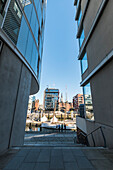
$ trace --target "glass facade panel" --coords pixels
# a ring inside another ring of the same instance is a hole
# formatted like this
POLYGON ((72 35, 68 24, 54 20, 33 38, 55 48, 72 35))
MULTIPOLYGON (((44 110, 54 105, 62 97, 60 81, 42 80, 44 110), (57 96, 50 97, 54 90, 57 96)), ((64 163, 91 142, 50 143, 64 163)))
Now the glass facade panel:
POLYGON ((38 10, 39 1, 40 0, 34 0, 35 6, 37 11, 37 8, 38 10))
MULTIPOLYGON (((34 0, 34 4, 31 0, 31 2, 22 0, 20 0, 20 3, 19 2, 15 0, 11 0, 6 17, 3 27, 3 28, 6 33, 16 46, 20 52, 26 59, 36 74, 39 80, 40 76, 41 68, 41 61, 43 60, 39 59, 39 54, 40 52, 40 58, 42 57, 42 49, 43 45, 42 36, 45 33, 41 34, 44 30, 44 25, 45 23, 42 24, 42 11, 44 11, 45 5, 44 6, 45 1, 44 0, 42 4, 42 0, 40 3, 40 0, 34 0), (23 7, 19 4, 22 3, 24 2, 26 3, 23 6, 23 7), (36 10, 35 12, 35 8, 36 6, 36 10), (24 12, 23 10, 24 8, 24 12), (25 16, 26 14, 26 18, 25 16), (39 24, 40 22, 40 26, 39 24), (32 33, 33 31, 33 35, 32 33), (39 52, 38 51, 39 48, 39 52)), ((1 22, 1 18, 6 0, 0 0, 0 20, 1 22)))
POLYGON ((25 56, 27 60, 29 63, 30 65, 32 55, 33 43, 33 38, 30 31, 29 32, 27 44, 26 52, 25 56))
POLYGON ((79 0, 77 0, 77 7, 78 9, 79 1, 79 0))
POLYGON ((27 44, 28 34, 29 30, 26 22, 24 18, 25 17, 22 17, 21 26, 20 28, 19 35, 17 43, 17 47, 21 52, 25 57, 26 46, 27 44))
POLYGON ((55 102, 56 104, 56 110, 58 110, 59 95, 59 90, 53 89, 48 89, 48 87, 45 91, 45 101, 44 106, 45 104, 45 110, 53 111, 55 106, 55 102))
POLYGON ((26 15, 29 22, 30 24, 30 21, 32 13, 33 5, 31 4, 26 6, 25 6, 24 10, 26 15))
POLYGON ((39 2, 38 9, 38 17, 39 15, 38 19, 39 17, 40 28, 41 28, 42 16, 41 6, 39 2))
POLYGON ((84 35, 84 31, 83 29, 79 40, 79 45, 81 49, 81 47, 85 37, 84 35))
POLYGON ((31 20, 30 24, 32 29, 33 35, 35 32, 35 25, 36 21, 35 23, 36 19, 36 15, 34 7, 33 8, 32 13, 31 20))
POLYGON ((41 60, 38 60, 38 69, 37 67, 38 75, 38 79, 40 83, 41 70, 41 60))
POLYGON ((31 59, 31 67, 34 68, 35 74, 36 72, 36 67, 35 69, 36 65, 36 56, 37 58, 36 54, 38 53, 37 50, 35 43, 33 45, 33 49, 31 59))
POLYGON ((42 56, 42 40, 40 35, 40 42, 39 49, 40 59, 42 56))
POLYGON ((87 53, 85 53, 85 54, 82 60, 81 59, 81 64, 82 74, 85 72, 88 67, 87 57, 87 53))
POLYGON ((78 28, 79 26, 81 21, 82 15, 82 11, 80 9, 80 12, 78 20, 78 28))
POLYGON ((34 34, 37 45, 38 47, 38 35, 39 27, 37 19, 36 18, 35 29, 35 33, 34 34))
POLYGON ((90 85, 90 83, 87 84, 87 85, 83 87, 84 93, 85 109, 86 113, 86 118, 89 119, 94 120, 94 115, 93 110, 92 99, 90 85))

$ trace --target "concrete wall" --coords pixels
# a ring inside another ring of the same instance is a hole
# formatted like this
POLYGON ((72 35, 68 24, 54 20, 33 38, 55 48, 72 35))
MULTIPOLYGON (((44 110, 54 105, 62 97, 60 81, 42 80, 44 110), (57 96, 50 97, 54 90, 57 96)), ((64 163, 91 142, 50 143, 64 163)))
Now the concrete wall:
POLYGON ((31 78, 31 74, 23 64, 13 52, 4 44, 0 57, 0 126, 1 124, 0 133, 0 152, 4 151, 5 150, 10 146, 19 146, 23 144, 23 138, 25 125, 25 121, 27 110, 27 106, 30 90, 31 78))
MULTIPOLYGON (((113 24, 112 19, 113 15, 112 11, 113 7, 113 1, 109 1, 106 6, 102 15, 96 27, 90 40, 89 41, 88 45, 87 45, 86 49, 88 56, 87 55, 88 61, 88 66, 89 64, 88 73, 89 73, 100 63, 113 48, 113 24)), ((93 9, 93 6, 92 7, 93 9)), ((94 7, 95 9, 95 6, 94 7)))
MULTIPOLYGON (((87 119, 87 134, 94 130, 95 129, 100 126, 103 126, 103 131, 106 139, 107 147, 112 148, 113 148, 113 96, 113 77, 112 79, 113 71, 113 59, 112 59, 101 68, 90 80, 92 95, 93 104, 95 121, 88 121, 87 119)), ((88 61, 88 69, 82 77, 83 79, 88 76, 90 72, 91 72, 99 65, 101 61, 103 61, 113 48, 113 24, 112 20, 113 16, 113 2, 112 0, 107 2, 107 4, 100 19, 87 45, 86 49, 88 56, 87 55, 88 61)), ((91 26, 91 24, 95 17, 101 2, 101 0, 91 0, 85 17, 84 23, 85 35, 87 35, 91 26)), ((103 146, 104 142, 102 134, 100 130, 100 129, 94 133, 94 137, 96 145, 97 146, 103 146)), ((93 142, 91 136, 88 137, 91 146, 93 146, 93 142)))
MULTIPOLYGON (((101 4, 102 0, 90 0, 87 11, 85 17, 83 25, 84 29, 85 36, 86 38, 90 30, 94 20, 96 16, 98 10, 101 4)), ((83 2, 85 1, 83 0, 82 0, 83 2)))
POLYGON ((113 77, 112 79, 113 73, 113 60, 111 60, 107 65, 103 67, 103 69, 98 72, 90 81, 92 89, 93 103, 95 119, 96 122, 102 123, 106 125, 111 126, 113 127, 113 77))
POLYGON ((76 119, 76 123, 77 127, 83 131, 83 132, 87 134, 86 120, 87 119, 85 119, 81 117, 78 117, 77 115, 76 119))
POLYGON ((87 0, 81 0, 81 5, 82 15, 84 13, 85 5, 86 7, 87 0))

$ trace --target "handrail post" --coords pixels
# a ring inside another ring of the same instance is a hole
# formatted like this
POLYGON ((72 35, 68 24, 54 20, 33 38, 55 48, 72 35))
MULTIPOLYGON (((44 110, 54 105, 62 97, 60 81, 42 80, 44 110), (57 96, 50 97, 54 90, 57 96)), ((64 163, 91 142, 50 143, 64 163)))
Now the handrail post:
POLYGON ((95 142, 92 132, 91 134, 94 145, 95 148, 95 142))
POLYGON ((103 131, 101 126, 100 128, 104 141, 104 146, 106 149, 106 141, 103 131))

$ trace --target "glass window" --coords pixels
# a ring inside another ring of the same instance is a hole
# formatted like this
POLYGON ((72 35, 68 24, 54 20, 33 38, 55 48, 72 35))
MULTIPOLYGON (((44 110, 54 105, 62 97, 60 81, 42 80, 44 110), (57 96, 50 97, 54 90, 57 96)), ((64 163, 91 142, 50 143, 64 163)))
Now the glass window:
POLYGON ((38 17, 40 25, 40 29, 41 28, 42 16, 41 6, 39 2, 38 9, 38 17))
POLYGON ((38 74, 37 66, 38 64, 38 52, 36 48, 36 56, 35 63, 35 67, 34 67, 36 75, 38 74))
POLYGON ((38 47, 38 37, 39 27, 37 19, 36 18, 35 29, 35 33, 34 34, 37 45, 38 47))
POLYGON ((82 11, 80 10, 79 18, 78 19, 78 23, 77 21, 78 24, 78 28, 79 26, 81 21, 82 15, 82 11))
POLYGON ((78 9, 79 1, 79 0, 77 0, 77 7, 78 9))
POLYGON ((86 52, 82 60, 81 61, 81 66, 82 74, 85 72, 88 67, 87 57, 87 53, 86 52))
POLYGON ((30 23, 31 16, 32 12, 33 6, 32 4, 25 6, 24 10, 26 15, 29 22, 30 23))
POLYGON ((85 37, 84 35, 84 31, 83 29, 81 35, 79 39, 79 45, 81 49, 81 47, 85 37))
POLYGON ((37 71, 38 73, 37 72, 38 75, 38 79, 40 83, 41 70, 41 61, 38 57, 38 60, 37 71))
POLYGON ((37 11, 38 7, 39 0, 34 0, 35 6, 37 11))
POLYGON ((92 98, 91 94, 90 83, 87 84, 87 85, 83 87, 84 91, 84 95, 85 107, 86 114, 86 118, 93 120, 94 120, 93 106, 92 103, 92 98))
POLYGON ((27 60, 29 63, 30 65, 32 53, 33 45, 33 38, 30 31, 29 32, 28 39, 27 43, 26 52, 25 56, 27 60))
POLYGON ((21 25, 20 29, 17 43, 17 47, 24 56, 25 56, 25 52, 27 43, 28 32, 29 30, 26 22, 23 16, 22 18, 21 25))
POLYGON ((40 41, 39 50, 40 58, 42 58, 42 40, 40 35, 40 41))
POLYGON ((36 15, 34 7, 33 7, 31 19, 30 26, 31 24, 31 28, 33 32, 33 35, 35 31, 35 27, 36 15))
POLYGON ((36 63, 36 59, 37 55, 36 56, 37 52, 37 51, 35 43, 33 43, 33 49, 31 59, 31 66, 37 75, 37 73, 35 69, 37 68, 35 68, 36 66, 35 67, 36 63))

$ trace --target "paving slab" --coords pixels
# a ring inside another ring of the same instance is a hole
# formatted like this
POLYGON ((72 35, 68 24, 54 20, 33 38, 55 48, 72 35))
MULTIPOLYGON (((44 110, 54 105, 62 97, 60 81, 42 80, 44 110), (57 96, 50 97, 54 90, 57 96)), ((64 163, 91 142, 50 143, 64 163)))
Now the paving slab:
POLYGON ((73 152, 69 150, 67 151, 68 150, 63 150, 63 158, 64 162, 75 162, 75 159, 72 153, 73 152))
POLYGON ((93 169, 94 168, 89 160, 85 157, 78 157, 77 155, 76 160, 79 168, 92 168, 93 169))
POLYGON ((35 150, 31 150, 28 154, 24 160, 24 162, 33 163, 35 163, 37 161, 40 151, 39 149, 35 150))
POLYGON ((49 163, 36 163, 35 168, 34 166, 34 170, 49 170, 49 163))
POLYGON ((35 164, 36 163, 22 163, 22 164, 19 168, 19 170, 34 170, 35 164))
POLYGON ((37 160, 37 162, 45 162, 43 163, 48 162, 50 161, 50 150, 41 150, 41 151, 37 160))
POLYGON ((79 169, 76 162, 73 162, 69 163, 65 163, 65 170, 79 170, 79 169))
POLYGON ((88 150, 83 150, 84 153, 89 160, 94 159, 106 159, 104 155, 98 150, 95 150, 91 149, 93 150, 89 149, 91 150, 86 149, 88 150))
POLYGON ((14 170, 18 169, 21 165, 24 159, 24 157, 14 157, 7 165, 4 169, 5 170, 14 170))
POLYGON ((57 156, 55 157, 51 157, 50 164, 50 169, 64 169, 63 158, 62 156, 57 156))
POLYGON ((113 170, 113 162, 112 164, 109 160, 105 159, 107 160, 91 160, 92 165, 97 169, 100 170, 113 170))
POLYGON ((85 156, 82 150, 78 149, 80 150, 74 149, 73 148, 72 152, 74 156, 85 156))
POLYGON ((16 156, 24 157, 28 154, 30 150, 26 149, 22 149, 24 150, 20 150, 17 154, 16 156))

